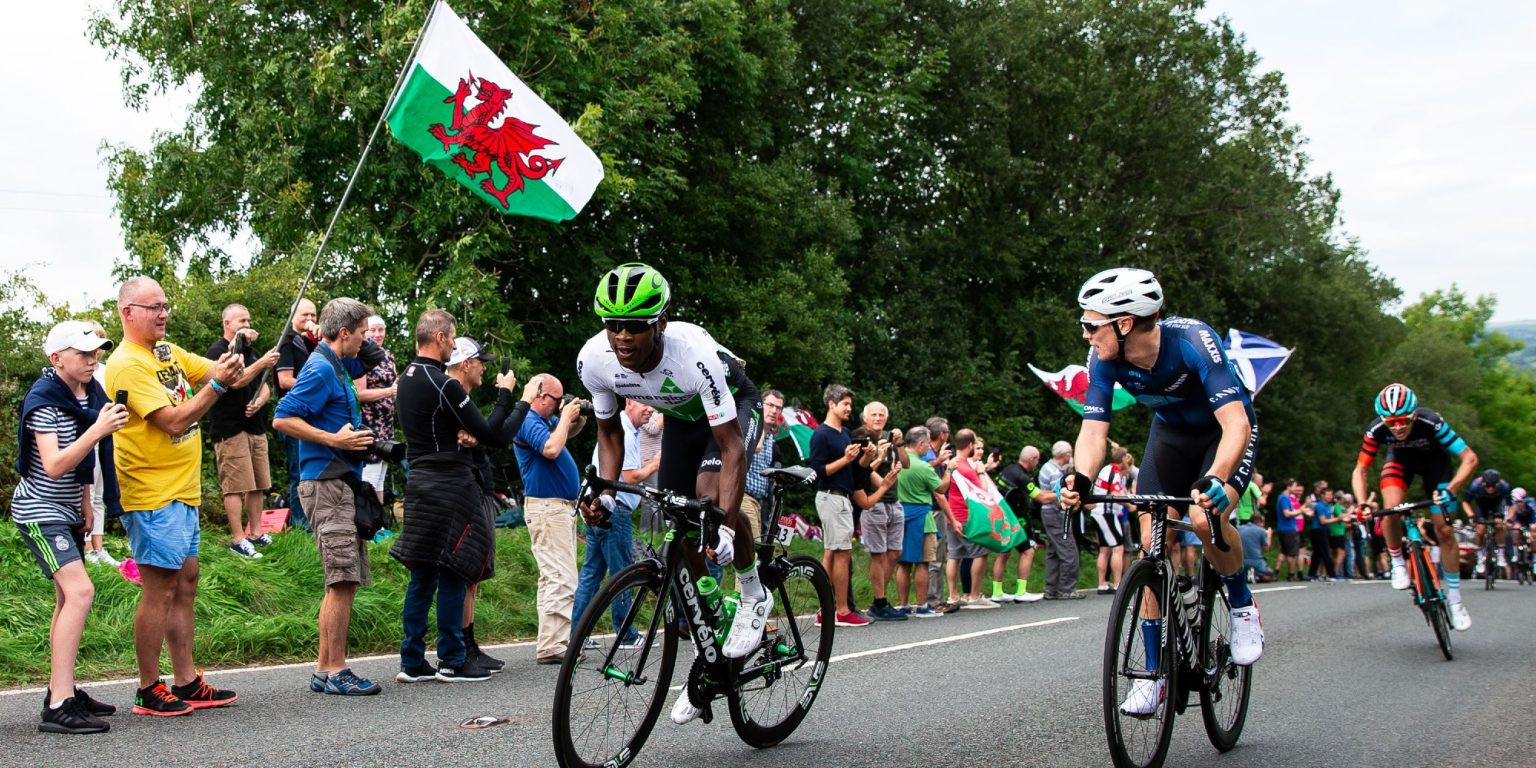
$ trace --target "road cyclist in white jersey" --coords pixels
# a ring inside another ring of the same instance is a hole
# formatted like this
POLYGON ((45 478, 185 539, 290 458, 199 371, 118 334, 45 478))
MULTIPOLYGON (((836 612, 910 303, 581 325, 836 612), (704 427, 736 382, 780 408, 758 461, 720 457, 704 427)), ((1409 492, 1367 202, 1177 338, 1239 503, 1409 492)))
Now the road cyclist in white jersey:
MULTIPOLYGON (((631 263, 615 267, 599 280, 593 307, 605 327, 582 347, 577 362, 578 376, 590 394, 598 432, 597 473, 607 480, 618 479, 623 458, 623 431, 618 416, 626 399, 652 406, 664 416, 658 487, 689 497, 709 496, 727 515, 717 540, 692 557, 691 569, 702 571, 704 553, 720 565, 733 564, 740 590, 740 603, 722 650, 726 657, 741 658, 758 647, 774 601, 758 576, 754 537, 740 508, 747 466, 746 445, 755 442, 761 423, 761 404, 756 389, 733 356, 698 325, 669 321, 670 287, 660 273, 645 264, 631 263)), ((602 525, 615 508, 611 491, 583 501, 580 511, 588 525, 602 525)), ((686 687, 672 709, 671 719, 680 725, 698 717, 704 708, 691 702, 686 687)))

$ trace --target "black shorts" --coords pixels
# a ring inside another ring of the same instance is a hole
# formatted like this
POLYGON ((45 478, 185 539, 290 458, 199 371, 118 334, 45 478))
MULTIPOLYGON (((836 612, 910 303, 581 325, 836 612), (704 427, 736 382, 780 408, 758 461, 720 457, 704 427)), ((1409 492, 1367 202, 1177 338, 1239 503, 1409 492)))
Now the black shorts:
POLYGON ((1283 556, 1292 557, 1298 556, 1300 552, 1301 533, 1297 531, 1278 531, 1280 546, 1280 551, 1283 556))
POLYGON ((82 524, 54 523, 17 523, 23 541, 46 577, 50 579, 63 567, 72 562, 83 560, 85 531, 82 524))
MULTIPOLYGON (((657 487, 691 497, 696 495, 697 475, 708 472, 720 472, 722 467, 720 450, 708 421, 687 421, 664 414, 660 464, 657 474, 657 487)), ((736 405, 737 421, 745 446, 755 445, 762 424, 761 401, 756 388, 734 359, 721 355, 727 371, 726 379, 736 405)))
POLYGON ((1454 475, 1450 456, 1442 452, 1425 453, 1417 451, 1400 455, 1388 450, 1379 483, 1383 488, 1394 487, 1403 489, 1405 493, 1411 487, 1415 477, 1423 479, 1422 487, 1426 497, 1438 488, 1445 488, 1454 475))
MULTIPOLYGON (((1142 494, 1187 496, 1195 482, 1205 475, 1214 460, 1223 431, 1218 427, 1202 431, 1188 431, 1177 429, 1154 418, 1144 450, 1140 473, 1137 480, 1137 491, 1142 494)), ((1240 497, 1249 483, 1258 442, 1258 429, 1254 423, 1237 471, 1231 479, 1235 482, 1234 490, 1240 497)))

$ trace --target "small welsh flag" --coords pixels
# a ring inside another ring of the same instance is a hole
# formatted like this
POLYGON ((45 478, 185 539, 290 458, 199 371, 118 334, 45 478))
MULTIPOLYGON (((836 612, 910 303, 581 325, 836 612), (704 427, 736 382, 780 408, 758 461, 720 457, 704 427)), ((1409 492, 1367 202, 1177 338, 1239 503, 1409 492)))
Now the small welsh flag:
POLYGON ((386 113, 392 135, 435 167, 505 214, 561 221, 574 217, 587 203, 604 174, 600 160, 560 116, 514 74, 442 0, 433 7, 416 54, 408 66, 403 83, 386 113))
MULTIPOLYGON (((1038 377, 1055 393, 1064 399, 1070 407, 1079 414, 1083 413, 1085 400, 1089 385, 1089 377, 1087 368, 1080 365, 1070 365, 1054 373, 1046 372, 1030 364, 1029 368, 1038 377)), ((1116 411, 1135 403, 1134 397, 1116 382, 1112 403, 1112 410, 1116 411)))
POLYGON ((812 434, 819 423, 810 413, 795 407, 784 407, 781 424, 775 426, 773 437, 777 440, 791 440, 799 453, 802 461, 807 460, 810 452, 810 443, 812 434))

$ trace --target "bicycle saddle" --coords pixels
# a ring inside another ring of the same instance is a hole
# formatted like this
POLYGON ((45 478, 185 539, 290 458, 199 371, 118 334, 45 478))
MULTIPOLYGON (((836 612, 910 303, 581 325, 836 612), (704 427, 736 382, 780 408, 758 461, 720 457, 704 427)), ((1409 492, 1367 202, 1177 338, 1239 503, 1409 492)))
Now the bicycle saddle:
POLYGON ((794 466, 790 467, 765 469, 761 472, 762 476, 777 484, 786 486, 798 483, 810 484, 816 480, 816 474, 814 470, 803 466, 794 466))

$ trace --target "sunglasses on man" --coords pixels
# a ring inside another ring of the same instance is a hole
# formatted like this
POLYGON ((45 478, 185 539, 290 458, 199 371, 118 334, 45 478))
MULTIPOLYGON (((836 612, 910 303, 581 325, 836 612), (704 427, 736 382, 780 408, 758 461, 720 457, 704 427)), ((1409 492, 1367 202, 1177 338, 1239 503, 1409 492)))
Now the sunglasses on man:
POLYGON ((1383 419, 1383 423, 1390 428, 1400 428, 1410 426, 1415 421, 1415 416, 1411 415, 1405 415, 1401 416, 1387 417, 1383 419))
POLYGON ((616 319, 612 318, 604 320, 604 325, 607 331, 614 334, 627 333, 631 335, 638 335, 649 331, 658 322, 659 317, 640 319, 616 319))

